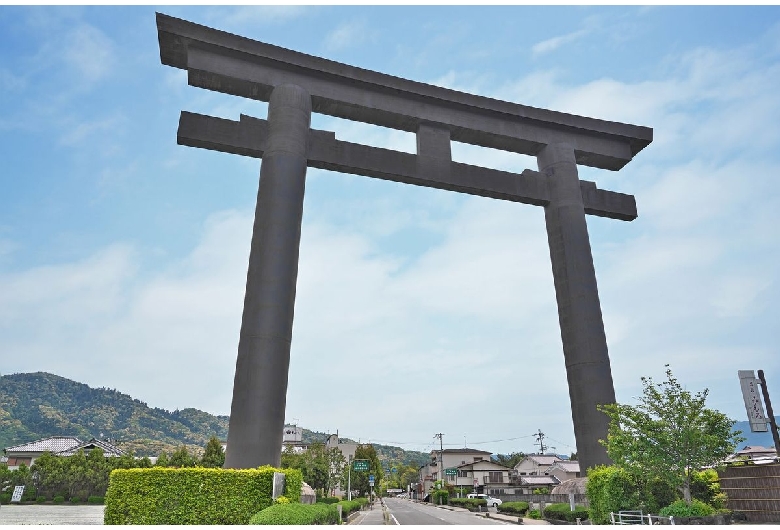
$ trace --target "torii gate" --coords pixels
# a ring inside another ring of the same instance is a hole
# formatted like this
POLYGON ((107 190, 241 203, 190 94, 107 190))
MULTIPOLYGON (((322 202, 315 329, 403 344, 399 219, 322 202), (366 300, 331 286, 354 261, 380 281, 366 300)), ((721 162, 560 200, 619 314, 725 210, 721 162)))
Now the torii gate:
POLYGON ((416 82, 284 49, 158 13, 157 22, 161 63, 186 70, 192 86, 269 102, 267 121, 243 115, 236 122, 182 111, 177 138, 179 144, 262 158, 233 393, 225 468, 245 468, 280 464, 306 170, 307 166, 535 205, 544 207, 578 456, 582 470, 610 461, 598 440, 607 438, 608 419, 595 405, 616 402, 585 214, 630 221, 637 217, 634 196, 598 189, 594 183, 578 179, 577 164, 618 171, 653 140, 650 128, 583 117, 511 103, 416 82), (336 140, 334 132, 310 130, 311 111, 416 133, 417 155, 336 140), (536 156, 539 172, 526 169, 519 174, 452 162, 450 140, 536 156))

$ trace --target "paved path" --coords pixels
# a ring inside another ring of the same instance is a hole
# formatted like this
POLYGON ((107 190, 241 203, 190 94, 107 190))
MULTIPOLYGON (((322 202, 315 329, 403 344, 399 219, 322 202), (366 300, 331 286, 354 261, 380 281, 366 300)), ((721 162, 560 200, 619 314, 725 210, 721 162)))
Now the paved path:
POLYGON ((100 505, 27 505, 5 504, 0 507, 0 525, 103 525, 104 506, 100 505))
POLYGON ((358 525, 403 525, 407 524, 418 525, 464 525, 505 524, 536 524, 549 525, 548 521, 525 518, 521 523, 518 517, 499 513, 492 507, 488 513, 478 514, 459 507, 445 506, 435 506, 431 504, 399 499, 387 498, 385 502, 388 515, 386 520, 381 505, 375 504, 374 509, 360 512, 349 524, 358 525))

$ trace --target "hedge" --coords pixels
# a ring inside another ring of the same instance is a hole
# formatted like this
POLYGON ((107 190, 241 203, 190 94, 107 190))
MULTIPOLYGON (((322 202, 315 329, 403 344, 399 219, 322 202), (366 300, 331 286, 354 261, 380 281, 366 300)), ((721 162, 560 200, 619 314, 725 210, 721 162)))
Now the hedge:
POLYGON ((318 524, 323 525, 338 524, 338 512, 335 504, 318 503, 309 505, 294 503, 288 504, 276 504, 262 510, 250 518, 249 524, 256 525, 311 525, 318 524))
POLYGON ((587 508, 580 506, 575 506, 575 510, 571 511, 570 505, 567 503, 557 503, 546 506, 543 512, 545 518, 550 519, 571 522, 575 522, 578 518, 582 521, 587 520, 589 515, 587 508))
POLYGON ((338 504, 342 506, 342 513, 344 517, 353 512, 358 510, 369 502, 367 498, 361 498, 357 498, 350 501, 348 500, 341 500, 338 504))
POLYGON ((487 506, 487 502, 485 499, 475 498, 450 498, 448 504, 453 506, 457 506, 469 509, 471 511, 475 511, 481 506, 487 506))
POLYGON ((618 512, 622 510, 634 510, 639 506, 639 497, 636 484, 629 473, 615 466, 607 466, 601 465, 588 470, 588 479, 586 485, 586 491, 590 507, 589 511, 591 522, 595 524, 608 524, 610 520, 610 512, 618 512))
POLYGON ((507 513, 512 514, 523 515, 527 513, 529 509, 529 502, 520 501, 518 502, 506 502, 498 506, 497 509, 500 513, 507 513))
POLYGON ((104 524, 166 524, 170 525, 191 524, 247 524, 252 516, 272 504, 273 472, 283 472, 286 476, 285 496, 292 502, 299 503, 302 478, 301 470, 284 470, 265 466, 255 469, 183 468, 147 468, 117 469, 112 471, 105 500, 104 524))

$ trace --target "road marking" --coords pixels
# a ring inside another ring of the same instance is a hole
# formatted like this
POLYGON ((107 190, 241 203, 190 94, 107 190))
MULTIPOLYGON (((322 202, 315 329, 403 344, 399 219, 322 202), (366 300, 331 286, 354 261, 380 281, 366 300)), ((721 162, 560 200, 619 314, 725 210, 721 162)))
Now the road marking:
POLYGON ((390 516, 394 522, 395 525, 400 525, 400 524, 397 520, 394 515, 390 514, 390 516))

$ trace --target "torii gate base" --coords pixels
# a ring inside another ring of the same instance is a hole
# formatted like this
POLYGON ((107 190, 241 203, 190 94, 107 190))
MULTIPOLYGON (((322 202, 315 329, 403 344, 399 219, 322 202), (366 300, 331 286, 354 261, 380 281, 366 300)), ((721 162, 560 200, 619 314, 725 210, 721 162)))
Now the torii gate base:
POLYGON ((177 139, 181 144, 262 158, 262 162, 237 360, 225 468, 250 468, 265 464, 280 465, 306 170, 309 166, 525 203, 544 207, 578 455, 582 470, 610 461, 598 440, 606 437, 609 418, 595 409, 598 404, 615 403, 614 389, 585 215, 589 214, 625 220, 637 218, 634 196, 597 189, 594 183, 578 180, 577 164, 618 171, 652 140, 652 129, 538 109, 413 82, 290 51, 160 14, 156 15, 162 63, 188 70, 190 85, 269 102, 268 121, 242 116, 239 122, 182 112, 177 139), (412 132, 417 135, 417 155, 337 141, 333 133, 309 129, 312 111, 412 132), (449 141, 454 140, 536 156, 539 172, 527 170, 517 174, 452 162, 449 141))

